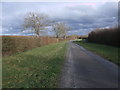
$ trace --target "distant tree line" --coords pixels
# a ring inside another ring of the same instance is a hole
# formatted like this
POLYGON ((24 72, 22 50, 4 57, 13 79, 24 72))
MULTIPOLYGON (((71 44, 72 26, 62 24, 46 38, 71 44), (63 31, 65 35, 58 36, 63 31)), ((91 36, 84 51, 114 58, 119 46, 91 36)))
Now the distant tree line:
POLYGON ((115 46, 120 46, 120 42, 119 38, 120 32, 120 28, 119 27, 116 27, 107 29, 106 28, 104 29, 97 29, 89 33, 88 38, 88 42, 92 42, 97 43, 110 45, 115 46))

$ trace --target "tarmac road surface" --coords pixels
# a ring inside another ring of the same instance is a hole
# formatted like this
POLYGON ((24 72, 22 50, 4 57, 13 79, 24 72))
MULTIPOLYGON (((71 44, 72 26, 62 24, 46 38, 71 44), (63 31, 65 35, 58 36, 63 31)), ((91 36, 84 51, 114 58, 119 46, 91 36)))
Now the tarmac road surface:
POLYGON ((59 86, 61 88, 118 88, 118 66, 107 60, 87 50, 81 46, 80 46, 76 44, 71 41, 69 42, 68 43, 68 49, 66 59, 66 61, 62 72, 60 81, 59 86))

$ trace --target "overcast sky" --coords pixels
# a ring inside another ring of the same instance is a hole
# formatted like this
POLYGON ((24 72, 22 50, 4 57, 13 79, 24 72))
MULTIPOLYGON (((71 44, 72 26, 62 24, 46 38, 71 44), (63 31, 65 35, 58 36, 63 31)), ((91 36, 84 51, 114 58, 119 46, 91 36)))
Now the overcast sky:
MULTIPOLYGON (((118 16, 118 3, 116 2, 110 2, 102 0, 105 2, 96 1, 98 2, 2 2, 2 18, 1 18, 3 23, 2 32, 5 35, 31 35, 31 32, 21 32, 21 25, 23 21, 24 15, 25 13, 30 12, 37 12, 44 13, 50 16, 53 20, 66 22, 68 24, 73 28, 68 32, 69 35, 74 34, 83 35, 87 34, 92 30, 96 28, 107 28, 117 26, 118 16)), ((52 31, 47 30, 47 34, 52 35, 53 35, 52 31)))

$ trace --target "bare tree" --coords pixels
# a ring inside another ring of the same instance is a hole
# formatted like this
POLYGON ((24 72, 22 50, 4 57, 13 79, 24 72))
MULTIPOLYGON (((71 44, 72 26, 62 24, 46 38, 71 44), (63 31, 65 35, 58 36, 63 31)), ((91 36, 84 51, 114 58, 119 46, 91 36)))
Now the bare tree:
POLYGON ((66 38, 67 32, 70 28, 64 23, 62 22, 57 22, 59 23, 55 23, 53 26, 53 29, 55 33, 57 38, 66 38))
POLYGON ((40 30, 44 30, 46 26, 50 25, 49 24, 49 19, 47 15, 39 13, 32 12, 28 12, 30 13, 27 13, 24 19, 24 23, 23 26, 25 31, 28 27, 31 31, 32 29, 34 33, 38 36, 40 35, 40 30))

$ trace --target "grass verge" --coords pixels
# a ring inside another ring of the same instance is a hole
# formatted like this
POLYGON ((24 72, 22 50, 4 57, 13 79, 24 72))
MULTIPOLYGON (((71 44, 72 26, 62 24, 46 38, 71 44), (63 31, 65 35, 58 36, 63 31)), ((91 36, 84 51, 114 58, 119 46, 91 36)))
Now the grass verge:
POLYGON ((57 82, 62 66, 64 62, 66 47, 66 43, 64 42, 60 43, 58 43, 45 46, 38 48, 33 49, 26 52, 20 53, 18 53, 14 55, 7 57, 5 57, 1 60, 3 60, 3 88, 47 88, 53 88, 57 87, 57 82))
POLYGON ((81 39, 82 40, 73 41, 76 43, 91 51, 109 60, 119 65, 120 65, 120 56, 118 55, 119 53, 118 54, 118 49, 120 49, 120 48, 110 46, 106 45, 98 44, 94 43, 90 43, 86 42, 85 41, 81 39))

